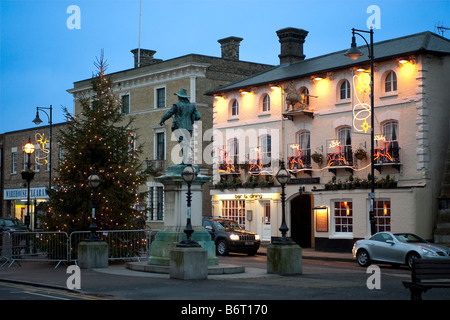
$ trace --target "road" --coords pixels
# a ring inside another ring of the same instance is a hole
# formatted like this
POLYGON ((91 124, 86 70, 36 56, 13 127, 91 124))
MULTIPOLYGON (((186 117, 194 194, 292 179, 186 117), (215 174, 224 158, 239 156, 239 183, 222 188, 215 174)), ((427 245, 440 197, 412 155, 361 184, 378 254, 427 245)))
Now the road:
MULTIPOLYGON (((81 270, 81 291, 58 290, 54 287, 39 287, 0 281, 0 300, 97 300, 101 299, 120 300, 141 300, 159 302, 166 300, 181 301, 182 306, 192 300, 203 302, 222 301, 243 303, 251 301, 338 300, 410 300, 409 291, 403 287, 402 280, 410 279, 410 270, 405 267, 380 266, 380 268, 370 269, 359 267, 356 262, 331 261, 303 259, 303 274, 292 276, 282 276, 266 273, 266 256, 260 255, 252 256, 231 254, 227 257, 218 257, 221 264, 245 265, 247 273, 234 276, 211 277, 206 280, 183 280, 169 279, 168 275, 159 275, 127 270, 120 264, 115 264, 106 269, 98 270, 81 270)), ((63 265, 55 269, 48 265, 41 265, 39 270, 33 269, 30 263, 23 263, 22 267, 4 268, 0 269, 0 277, 18 278, 19 273, 35 272, 35 279, 64 288, 68 276, 63 265)), ((424 300, 450 300, 450 290, 432 289, 423 295, 424 300)))

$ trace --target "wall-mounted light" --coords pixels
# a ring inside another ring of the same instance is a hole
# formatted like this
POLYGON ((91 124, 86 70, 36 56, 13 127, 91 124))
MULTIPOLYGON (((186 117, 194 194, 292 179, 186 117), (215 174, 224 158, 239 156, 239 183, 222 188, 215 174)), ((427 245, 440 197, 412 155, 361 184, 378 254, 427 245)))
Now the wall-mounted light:
POLYGON ((240 90, 240 93, 243 95, 245 95, 249 93, 249 91, 247 90, 240 90))

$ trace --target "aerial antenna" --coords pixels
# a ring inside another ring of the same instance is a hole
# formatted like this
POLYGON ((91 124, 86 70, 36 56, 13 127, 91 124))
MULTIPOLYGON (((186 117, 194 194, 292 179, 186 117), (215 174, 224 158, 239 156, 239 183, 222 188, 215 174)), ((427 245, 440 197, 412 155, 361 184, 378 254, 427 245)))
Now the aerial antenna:
POLYGON ((140 45, 141 39, 141 24, 142 8, 142 0, 140 0, 140 5, 139 22, 139 33, 138 50, 138 67, 140 67, 140 60, 141 54, 140 56, 140 51, 141 43, 140 45))
POLYGON ((436 22, 435 29, 436 27, 438 34, 439 32, 441 36, 444 37, 444 33, 445 31, 450 30, 450 28, 446 27, 445 28, 442 24, 442 22, 438 22, 437 24, 436 22))

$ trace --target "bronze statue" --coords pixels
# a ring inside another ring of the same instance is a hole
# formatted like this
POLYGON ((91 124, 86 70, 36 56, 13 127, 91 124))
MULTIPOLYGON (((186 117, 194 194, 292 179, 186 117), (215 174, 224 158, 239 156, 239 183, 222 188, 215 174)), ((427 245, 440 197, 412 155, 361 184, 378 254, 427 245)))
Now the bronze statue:
POLYGON ((188 150, 192 150, 189 146, 193 131, 193 123, 196 121, 201 119, 201 116, 195 104, 191 103, 189 100, 186 89, 182 88, 174 95, 177 95, 179 99, 178 103, 172 105, 169 111, 164 114, 161 119, 159 125, 163 126, 165 121, 173 116, 172 128, 171 126, 172 132, 177 131, 176 134, 179 134, 178 142, 182 148, 183 154, 183 159, 182 164, 186 164, 188 161, 189 154, 188 150))

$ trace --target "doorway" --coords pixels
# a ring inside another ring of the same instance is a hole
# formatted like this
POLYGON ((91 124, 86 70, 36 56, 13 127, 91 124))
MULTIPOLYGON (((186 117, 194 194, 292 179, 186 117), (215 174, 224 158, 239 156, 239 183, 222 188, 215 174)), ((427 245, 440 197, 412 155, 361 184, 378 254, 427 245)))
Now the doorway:
POLYGON ((297 243, 300 247, 305 248, 312 248, 312 243, 311 239, 312 237, 312 220, 311 215, 312 217, 311 195, 307 194, 301 194, 291 200, 290 204, 291 224, 291 239, 297 243))

